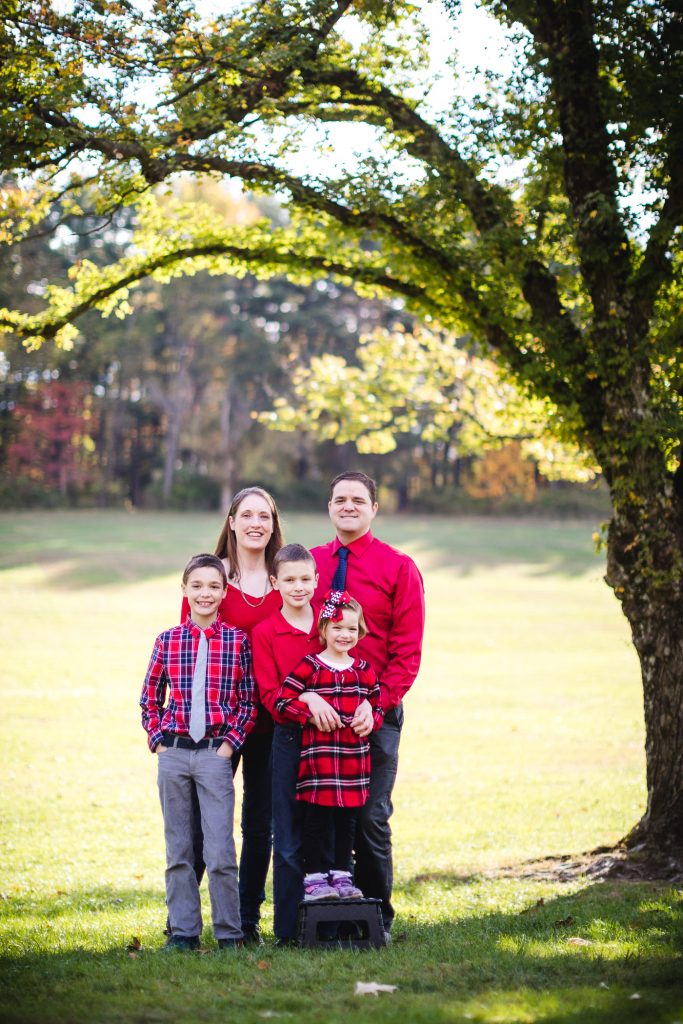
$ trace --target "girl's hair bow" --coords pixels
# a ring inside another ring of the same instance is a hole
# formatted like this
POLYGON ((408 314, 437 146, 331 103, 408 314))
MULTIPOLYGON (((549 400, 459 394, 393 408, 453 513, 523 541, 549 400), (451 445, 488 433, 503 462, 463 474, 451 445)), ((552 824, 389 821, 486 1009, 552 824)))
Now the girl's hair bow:
POLYGON ((319 621, 325 620, 335 622, 340 621, 343 614, 343 608, 348 605, 351 599, 350 594, 346 591, 340 591, 330 590, 325 597, 319 616, 319 621))

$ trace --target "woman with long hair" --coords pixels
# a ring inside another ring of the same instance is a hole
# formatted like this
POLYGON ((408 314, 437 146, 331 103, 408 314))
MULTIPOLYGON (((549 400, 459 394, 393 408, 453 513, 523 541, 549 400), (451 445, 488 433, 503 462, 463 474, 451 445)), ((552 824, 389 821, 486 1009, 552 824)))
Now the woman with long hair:
MULTIPOLYGON (((281 595, 271 586, 270 577, 273 573, 273 559, 283 543, 279 513, 274 498, 265 490, 255 485, 241 490, 234 496, 216 545, 215 553, 224 563, 228 578, 228 589, 218 612, 223 621, 244 631, 251 638, 252 628, 281 607, 281 595)), ((259 928, 261 903, 265 900, 265 886, 272 849, 272 787, 271 774, 272 718, 261 706, 256 725, 240 751, 233 759, 233 771, 242 763, 243 797, 241 821, 242 843, 239 871, 239 888, 242 928, 245 942, 258 944, 262 941, 259 928)), ((197 824, 194 846, 197 877, 201 877, 203 869, 201 825, 197 824)), ((184 599, 181 622, 185 620, 190 608, 184 599)))

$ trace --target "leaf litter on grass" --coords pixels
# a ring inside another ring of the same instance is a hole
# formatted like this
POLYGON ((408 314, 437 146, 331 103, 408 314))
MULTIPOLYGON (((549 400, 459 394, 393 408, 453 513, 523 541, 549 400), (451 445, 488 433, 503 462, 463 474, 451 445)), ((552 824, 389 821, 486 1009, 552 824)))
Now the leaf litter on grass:
POLYGON ((380 992, 392 993, 397 990, 397 986, 393 985, 374 982, 366 982, 356 981, 354 992, 355 995, 373 995, 378 996, 380 992))

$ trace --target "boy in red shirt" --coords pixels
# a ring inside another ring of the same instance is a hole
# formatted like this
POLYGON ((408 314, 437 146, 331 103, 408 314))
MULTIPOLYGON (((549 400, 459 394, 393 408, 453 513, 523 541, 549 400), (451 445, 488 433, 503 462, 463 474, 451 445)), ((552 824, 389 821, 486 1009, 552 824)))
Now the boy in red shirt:
POLYGON ((190 559, 183 573, 182 588, 191 610, 184 623, 160 634, 155 642, 141 695, 142 719, 151 752, 158 754, 158 781, 166 841, 166 892, 171 935, 166 946, 184 950, 197 949, 202 928, 201 908, 192 847, 192 786, 196 787, 202 818, 205 862, 208 876, 214 934, 220 948, 231 948, 241 944, 242 937, 233 828, 234 792, 231 756, 240 748, 255 722, 257 711, 249 642, 245 633, 223 623, 217 612, 227 590, 226 572, 221 560, 212 554, 199 554, 190 559))
MULTIPOLYGON (((260 701, 274 718, 272 758, 273 784, 273 864, 274 928, 277 945, 283 946, 296 944, 298 905, 303 896, 303 876, 301 852, 300 806, 296 799, 296 786, 302 730, 277 710, 276 703, 281 683, 308 653, 315 654, 322 649, 311 601, 318 579, 314 561, 307 549, 299 544, 288 544, 276 553, 271 583, 282 595, 283 607, 254 628, 252 635, 255 674, 260 701)), ((332 712, 329 725, 334 728, 336 713, 332 712)), ((325 724, 318 716, 319 725, 325 724)))

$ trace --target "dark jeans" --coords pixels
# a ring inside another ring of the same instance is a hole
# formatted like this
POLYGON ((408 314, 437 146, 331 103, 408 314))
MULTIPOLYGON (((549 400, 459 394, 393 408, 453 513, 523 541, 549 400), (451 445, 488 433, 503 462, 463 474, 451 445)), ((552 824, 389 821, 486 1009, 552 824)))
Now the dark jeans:
POLYGON ((355 844, 355 883, 368 898, 378 898, 382 900, 382 914, 385 930, 390 931, 394 916, 394 909, 391 902, 393 882, 393 862, 390 821, 393 808, 391 797, 396 778, 401 730, 403 722, 403 706, 399 705, 387 714, 381 728, 370 735, 371 761, 371 771, 369 797, 365 805, 360 809, 357 822, 355 844))
POLYGON ((301 728, 297 726, 281 725, 276 723, 274 728, 272 754, 273 840, 274 933, 277 939, 294 939, 297 935, 298 906, 303 897, 303 858, 302 853, 303 825, 303 811, 302 802, 296 800, 296 788, 301 748, 301 728))
MULTIPOLYGON (((358 815, 355 843, 356 858, 355 881, 366 897, 381 898, 384 928, 389 931, 395 913, 391 901, 393 870, 390 818, 393 811, 391 796, 396 777, 403 710, 400 705, 388 713, 380 730, 371 734, 371 781, 368 801, 358 815)), ((295 794, 301 746, 301 731, 300 727, 275 724, 273 740, 273 826, 274 838, 273 869, 275 934, 278 939, 295 938, 297 934, 298 903, 303 899, 303 809, 295 794)))
MULTIPOLYGON (((234 755, 232 761, 234 773, 241 762, 243 775, 243 795, 241 821, 242 845, 239 868, 239 891, 242 928, 258 925, 260 918, 260 907, 265 898, 265 887, 272 847, 272 831, 271 752, 273 733, 250 733, 240 752, 234 755)), ((199 883, 202 879, 205 869, 203 857, 203 839, 198 799, 193 785, 192 790, 194 819, 193 824, 193 844, 195 871, 199 883)))

